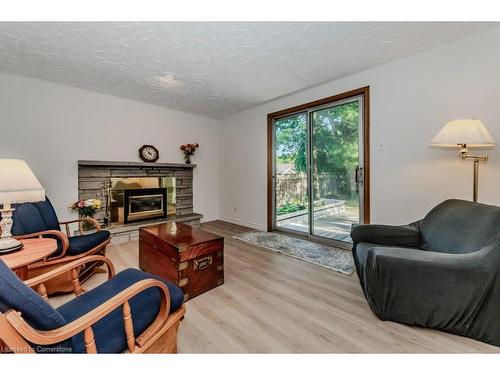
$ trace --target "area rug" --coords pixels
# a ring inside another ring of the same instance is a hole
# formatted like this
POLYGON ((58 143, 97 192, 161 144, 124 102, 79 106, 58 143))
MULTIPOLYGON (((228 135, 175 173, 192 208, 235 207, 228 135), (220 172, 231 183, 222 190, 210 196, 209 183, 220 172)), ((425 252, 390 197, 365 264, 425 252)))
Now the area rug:
POLYGON ((233 236, 233 238, 293 257, 339 272, 346 274, 351 274, 355 269, 354 261, 351 251, 332 247, 293 237, 270 232, 253 231, 251 232, 246 232, 233 236))

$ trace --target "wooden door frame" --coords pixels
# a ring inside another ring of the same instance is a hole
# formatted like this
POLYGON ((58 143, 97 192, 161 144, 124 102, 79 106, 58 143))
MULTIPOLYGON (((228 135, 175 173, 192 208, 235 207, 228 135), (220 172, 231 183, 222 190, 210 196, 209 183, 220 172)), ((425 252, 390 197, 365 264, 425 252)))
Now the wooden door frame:
POLYGON ((369 85, 357 89, 310 102, 271 113, 267 114, 267 229, 270 233, 273 229, 273 120, 281 118, 296 113, 308 110, 312 108, 324 105, 357 96, 363 96, 363 166, 364 174, 363 197, 363 203, 364 223, 370 223, 370 99, 369 95, 370 89, 369 85))

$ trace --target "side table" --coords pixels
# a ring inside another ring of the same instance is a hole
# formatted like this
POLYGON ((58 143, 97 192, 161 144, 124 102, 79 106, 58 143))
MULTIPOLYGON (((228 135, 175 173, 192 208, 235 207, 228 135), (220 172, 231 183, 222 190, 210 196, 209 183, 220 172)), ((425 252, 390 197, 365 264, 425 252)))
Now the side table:
POLYGON ((26 280, 28 275, 28 265, 36 262, 52 254, 57 251, 57 240, 46 238, 34 238, 30 239, 21 240, 24 246, 21 250, 4 255, 0 255, 0 259, 4 261, 9 268, 13 270, 20 279, 26 280))

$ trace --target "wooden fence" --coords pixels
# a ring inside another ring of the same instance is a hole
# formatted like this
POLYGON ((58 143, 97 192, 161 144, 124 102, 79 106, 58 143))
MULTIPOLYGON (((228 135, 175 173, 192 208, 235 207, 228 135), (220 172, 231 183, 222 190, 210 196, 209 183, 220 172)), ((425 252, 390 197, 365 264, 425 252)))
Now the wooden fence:
MULTIPOLYGON (((278 207, 294 201, 304 202, 307 197, 307 178, 305 173, 301 173, 299 174, 289 174, 277 175, 276 184, 276 198, 278 207)), ((329 198, 337 196, 337 183, 335 177, 327 173, 317 174, 313 182, 314 186, 315 197, 329 198)))

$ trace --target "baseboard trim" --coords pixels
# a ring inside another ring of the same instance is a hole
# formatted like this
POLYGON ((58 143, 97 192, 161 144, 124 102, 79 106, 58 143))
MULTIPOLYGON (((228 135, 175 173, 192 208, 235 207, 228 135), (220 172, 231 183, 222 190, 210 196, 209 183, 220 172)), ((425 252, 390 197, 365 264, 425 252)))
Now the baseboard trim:
POLYGON ((218 220, 218 217, 217 216, 213 216, 207 217, 204 216, 204 217, 200 219, 200 223, 204 223, 213 221, 218 220))
POLYGON ((239 219, 235 219, 230 217, 223 216, 219 216, 219 220, 243 226, 262 231, 267 231, 267 227, 264 225, 239 219))

